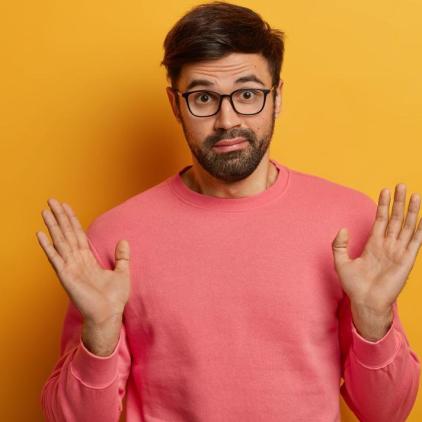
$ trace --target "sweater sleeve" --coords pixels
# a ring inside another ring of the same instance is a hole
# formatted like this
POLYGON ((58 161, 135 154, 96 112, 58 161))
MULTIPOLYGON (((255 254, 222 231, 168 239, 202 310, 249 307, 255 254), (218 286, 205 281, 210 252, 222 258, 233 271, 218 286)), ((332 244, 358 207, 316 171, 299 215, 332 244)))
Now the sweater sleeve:
POLYGON ((341 353, 341 374, 344 381, 340 388, 340 392, 346 403, 361 422, 400 422, 405 421, 413 406, 417 395, 420 373, 420 362, 416 354, 411 349, 400 321, 396 301, 393 306, 394 317, 393 322, 385 336, 376 342, 368 341, 358 333, 353 323, 349 298, 345 295, 340 305, 339 320, 339 334, 341 353))
MULTIPOLYGON (((393 321, 387 333, 382 338, 375 342, 370 341, 361 336, 354 325, 352 317, 350 299, 345 292, 339 303, 338 311, 339 341, 341 357, 341 376, 344 381, 340 388, 340 393, 351 410, 363 422, 400 422, 405 421, 411 410, 416 399, 419 384, 420 372, 420 362, 415 352, 411 350, 409 343, 399 317, 397 301, 393 305, 393 321)), ((360 256, 369 237, 375 220, 378 203, 368 196, 364 195, 359 200, 352 203, 349 208, 352 212, 352 218, 349 224, 350 230, 350 255, 353 259, 360 256)))
MULTIPOLYGON (((60 356, 54 368, 42 388, 40 401, 43 413, 47 422, 97 422, 118 422, 122 409, 122 402, 126 389, 126 384, 130 369, 131 359, 127 341, 125 327, 123 322, 118 342, 113 352, 107 356, 98 356, 90 352, 83 343, 81 338, 82 316, 78 310, 69 299, 67 311, 63 323, 61 338, 60 356)), ((110 265, 104 265, 88 236, 91 249, 103 267, 110 269, 110 265)))

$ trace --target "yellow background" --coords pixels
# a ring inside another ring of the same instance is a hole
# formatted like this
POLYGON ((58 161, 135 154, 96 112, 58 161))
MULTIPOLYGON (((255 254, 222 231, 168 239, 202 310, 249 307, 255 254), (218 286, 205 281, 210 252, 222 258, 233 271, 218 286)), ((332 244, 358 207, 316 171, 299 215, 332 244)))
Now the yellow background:
MULTIPOLYGON (((163 39, 177 18, 198 2, 76 0, 68 1, 45 1, 5 1, 0 7, 1 54, 0 109, 1 187, 2 191, 1 296, 2 345, 1 350, 1 421, 42 421, 39 398, 41 388, 57 359, 61 326, 66 304, 66 295, 35 236, 37 230, 47 231, 40 214, 50 196, 71 204, 85 227, 98 215, 121 201, 163 180, 191 161, 182 133, 171 113, 165 92, 165 70, 160 65, 163 39)), ((393 190, 396 183, 405 182, 409 192, 422 192, 422 58, 422 2, 418 0, 322 1, 287 0, 283 1, 256 0, 236 2, 255 9, 273 26, 286 32, 286 48, 282 76, 284 80, 283 107, 272 144, 272 156, 289 166, 353 187, 370 195, 376 201, 383 186, 393 190)), ((400 315, 413 350, 422 357, 421 295, 422 291, 422 257, 420 252, 408 282, 399 299, 400 315)), ((422 401, 419 397, 408 421, 422 421, 422 401)), ((356 421, 341 398, 342 421, 356 421)))

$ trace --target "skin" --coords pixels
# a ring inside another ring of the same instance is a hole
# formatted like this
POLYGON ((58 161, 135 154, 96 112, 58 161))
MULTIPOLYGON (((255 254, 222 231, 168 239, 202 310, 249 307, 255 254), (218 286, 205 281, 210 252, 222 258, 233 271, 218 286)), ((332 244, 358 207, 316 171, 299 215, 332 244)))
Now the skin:
POLYGON ((103 269, 91 251, 86 234, 72 208, 66 203, 61 203, 53 197, 47 200, 50 209, 41 212, 43 218, 54 243, 50 243, 46 234, 40 231, 36 232, 37 239, 70 299, 80 312, 83 320, 81 334, 83 343, 88 350, 99 356, 109 356, 115 348, 119 339, 124 308, 129 298, 130 290, 129 259, 130 255, 129 244, 126 240, 120 240, 117 244, 115 250, 115 260, 116 264, 114 270, 103 269))
MULTIPOLYGON (((192 168, 181 175, 185 184, 193 190, 203 194, 225 198, 235 198, 253 195, 265 190, 274 183, 278 174, 276 168, 269 160, 269 148, 275 121, 281 111, 281 91, 283 83, 281 79, 279 85, 274 88, 277 94, 274 101, 273 92, 268 94, 264 109, 259 114, 246 116, 236 113, 227 98, 224 99, 220 110, 216 115, 208 117, 196 117, 191 114, 184 99, 180 95, 177 103, 177 95, 168 86, 167 93, 174 114, 183 129, 188 146, 192 154, 192 168), (213 151, 212 146, 221 139, 238 137, 243 136, 247 138, 248 146, 244 150, 220 153, 213 151)), ((176 87, 183 93, 192 81, 197 79, 209 81, 209 85, 202 84, 191 89, 208 89, 223 94, 229 94, 237 88, 272 88, 272 79, 267 60, 260 54, 232 53, 220 59, 184 65, 176 87), (236 83, 236 79, 254 74, 264 85, 254 81, 236 83)))
POLYGON ((391 215, 389 216, 390 200, 390 190, 385 188, 380 191, 376 214, 370 235, 360 257, 353 259, 349 257, 347 248, 349 239, 347 229, 341 228, 332 243, 335 267, 340 279, 343 289, 350 299, 354 325, 359 333, 368 340, 375 342, 382 338, 388 331, 393 321, 393 305, 404 287, 415 262, 422 243, 422 217, 417 224, 421 201, 419 193, 412 193, 410 199, 406 216, 405 214, 406 192, 406 184, 400 183, 396 185, 391 215))
MULTIPOLYGON (((406 186, 399 183, 396 187, 391 216, 389 215, 390 191, 385 188, 381 191, 371 234, 360 257, 353 260, 348 255, 348 229, 341 228, 332 243, 335 267, 344 291, 350 297, 353 322, 359 333, 370 341, 376 341, 384 336, 391 324, 393 315, 392 306, 404 286, 415 261, 422 242, 422 218, 417 222, 421 199, 417 192, 411 195, 408 210, 405 217, 406 186)), ((281 110, 281 90, 283 81, 276 88, 276 98, 269 94, 264 108, 261 113, 251 116, 237 115, 226 98, 218 115, 200 119, 190 114, 183 98, 177 105, 175 93, 167 88, 168 97, 175 116, 183 128, 188 145, 191 150, 193 165, 182 177, 187 186, 200 193, 225 198, 235 198, 257 194, 272 185, 277 177, 277 171, 269 160, 269 146, 273 132, 274 122, 281 110), (217 155, 211 148, 218 139, 234 137, 240 134, 250 142, 245 150, 217 155)), ((115 269, 103 269, 90 249, 87 237, 75 213, 69 205, 52 198, 47 201, 50 208, 42 210, 41 214, 51 236, 52 244, 44 232, 36 232, 37 239, 70 299, 83 316, 81 336, 84 346, 97 356, 108 356, 116 349, 122 325, 123 312, 130 295, 130 254, 129 241, 119 240, 115 247, 115 269)), ((183 92, 192 79, 205 79, 213 85, 206 88, 222 93, 229 93, 240 87, 262 87, 255 82, 234 83, 239 77, 253 74, 261 80, 267 88, 271 88, 271 75, 265 59, 260 54, 245 54, 235 53, 218 60, 184 66, 177 87, 183 92)))

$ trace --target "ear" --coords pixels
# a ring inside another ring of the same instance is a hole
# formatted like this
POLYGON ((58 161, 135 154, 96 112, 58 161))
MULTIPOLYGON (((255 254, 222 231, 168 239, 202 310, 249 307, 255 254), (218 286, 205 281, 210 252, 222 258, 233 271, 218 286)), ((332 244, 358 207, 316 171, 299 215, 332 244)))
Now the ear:
POLYGON ((281 104, 282 106, 281 97, 281 93, 284 82, 281 78, 279 82, 279 83, 275 89, 276 89, 275 108, 275 113, 276 117, 278 116, 281 111, 281 104))
POLYGON ((173 113, 175 116, 178 122, 181 123, 180 111, 179 107, 177 103, 177 94, 173 91, 171 87, 167 87, 166 90, 169 101, 172 108, 173 113))

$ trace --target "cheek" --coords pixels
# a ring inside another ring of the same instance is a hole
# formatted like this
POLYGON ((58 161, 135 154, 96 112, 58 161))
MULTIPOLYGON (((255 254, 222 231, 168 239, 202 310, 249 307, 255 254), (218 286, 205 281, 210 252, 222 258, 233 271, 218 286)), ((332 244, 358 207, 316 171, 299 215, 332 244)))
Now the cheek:
POLYGON ((202 142, 206 137, 213 133, 213 124, 210 119, 205 118, 200 120, 187 116, 183 116, 185 128, 191 142, 198 143, 202 142))
POLYGON ((245 122, 247 127, 258 135, 260 135, 266 131, 271 122, 271 120, 270 116, 262 115, 258 116, 260 117, 257 116, 249 121, 245 122))
POLYGON ((260 123, 261 128, 261 132, 266 132, 269 130, 273 123, 273 109, 271 108, 269 108, 267 112, 262 116, 262 120, 260 123))
POLYGON ((250 116, 250 118, 245 120, 245 124, 258 135, 261 135, 267 132, 270 127, 271 127, 273 118, 273 106, 268 101, 264 108, 261 112, 254 116, 250 116))

